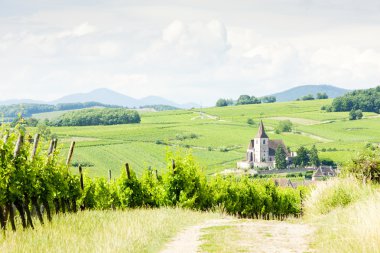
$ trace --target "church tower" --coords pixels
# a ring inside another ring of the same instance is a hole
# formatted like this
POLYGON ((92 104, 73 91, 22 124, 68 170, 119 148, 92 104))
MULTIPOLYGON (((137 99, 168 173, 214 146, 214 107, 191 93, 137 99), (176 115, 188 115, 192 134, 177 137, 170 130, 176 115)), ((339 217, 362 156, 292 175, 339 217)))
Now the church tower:
POLYGON ((265 132, 264 126, 262 121, 261 120, 259 127, 258 133, 254 139, 254 162, 257 163, 264 162, 268 162, 269 160, 269 138, 265 132))

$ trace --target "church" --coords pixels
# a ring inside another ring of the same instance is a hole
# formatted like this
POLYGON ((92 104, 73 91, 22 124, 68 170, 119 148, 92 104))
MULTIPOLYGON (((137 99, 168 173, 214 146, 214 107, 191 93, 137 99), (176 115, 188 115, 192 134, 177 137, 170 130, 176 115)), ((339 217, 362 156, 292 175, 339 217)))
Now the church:
POLYGON ((267 134, 266 134, 264 126, 261 120, 258 131, 254 139, 251 140, 248 147, 246 155, 246 160, 237 163, 237 167, 241 169, 261 168, 265 168, 274 169, 275 167, 275 154, 278 147, 281 146, 285 152, 287 161, 290 161, 294 154, 289 152, 282 140, 270 140, 267 134))

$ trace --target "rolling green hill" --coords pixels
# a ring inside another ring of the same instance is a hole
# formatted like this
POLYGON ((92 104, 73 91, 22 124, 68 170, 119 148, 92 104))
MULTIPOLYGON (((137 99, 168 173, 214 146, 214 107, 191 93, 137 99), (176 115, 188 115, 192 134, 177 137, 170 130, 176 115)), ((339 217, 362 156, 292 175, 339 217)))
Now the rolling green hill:
POLYGON ((270 138, 275 139, 283 139, 286 145, 295 150, 302 145, 309 147, 315 144, 319 150, 320 158, 330 158, 339 162, 343 162, 360 150, 369 142, 380 142, 379 114, 372 113, 364 113, 364 119, 356 121, 348 121, 348 112, 330 113, 320 110, 322 105, 330 104, 332 100, 316 100, 312 101, 301 101, 267 104, 248 105, 218 108, 207 108, 202 111, 196 110, 184 110, 157 112, 147 112, 141 114, 142 122, 138 125, 92 126, 88 127, 61 127, 51 128, 52 132, 59 136, 60 142, 66 152, 71 141, 76 139, 77 145, 73 161, 88 162, 95 165, 85 170, 92 176, 106 176, 110 168, 116 176, 125 162, 129 162, 138 174, 146 167, 161 169, 166 167, 165 157, 166 151, 179 148, 191 151, 204 168, 207 174, 235 167, 236 162, 244 158, 249 140, 255 136, 259 121, 263 120, 270 138), (293 121, 294 128, 292 133, 275 134, 273 130, 279 122, 286 119, 293 121), (252 118, 256 124, 252 125, 247 124, 247 118, 252 118), (322 149, 330 150, 322 153, 322 149))

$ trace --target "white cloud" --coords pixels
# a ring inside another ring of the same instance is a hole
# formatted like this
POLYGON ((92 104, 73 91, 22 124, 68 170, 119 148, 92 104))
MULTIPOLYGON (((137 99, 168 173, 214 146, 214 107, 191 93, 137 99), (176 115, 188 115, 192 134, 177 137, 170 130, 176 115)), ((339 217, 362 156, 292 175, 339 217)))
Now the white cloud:
POLYGON ((4 16, 0 13, 0 99, 15 97, 26 97, 44 99, 53 99, 68 93, 81 92, 101 87, 113 88, 132 96, 161 95, 180 102, 194 101, 212 105, 218 97, 236 97, 242 93, 260 96, 302 84, 329 83, 348 88, 361 88, 379 84, 380 74, 380 18, 377 14, 380 6, 376 0, 358 4, 354 1, 301 1, 285 0, 217 2, 196 0, 183 5, 173 1, 157 3, 143 1, 133 4, 127 2, 111 1, 104 3, 82 2, 80 6, 74 1, 66 3, 66 8, 58 9, 44 1, 27 11, 4 16))

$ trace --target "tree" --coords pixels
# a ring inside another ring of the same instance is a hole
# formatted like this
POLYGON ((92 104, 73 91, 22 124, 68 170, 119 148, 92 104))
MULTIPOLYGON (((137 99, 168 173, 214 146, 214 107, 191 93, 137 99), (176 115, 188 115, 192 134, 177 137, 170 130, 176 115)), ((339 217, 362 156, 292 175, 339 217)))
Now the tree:
POLYGON ((43 138, 46 140, 49 140, 50 139, 52 134, 51 135, 51 130, 49 129, 45 123, 41 122, 38 125, 37 131, 41 136, 43 138))
POLYGON ((362 119, 363 115, 362 111, 360 109, 358 110, 351 110, 349 114, 349 120, 353 120, 362 119))
POLYGON ((358 109, 360 110, 356 110, 355 112, 356 116, 356 119, 362 119, 363 115, 362 110, 358 109))
POLYGON ((260 104, 261 102, 262 101, 254 96, 251 96, 251 97, 248 95, 242 95, 238 98, 237 103, 237 105, 252 104, 260 104))
POLYGON ((221 98, 217 100, 219 101, 216 102, 216 106, 219 107, 223 107, 228 105, 226 99, 221 98))
POLYGON ((240 105, 249 104, 251 103, 251 99, 249 95, 240 95, 237 101, 237 104, 240 105))
POLYGON ((328 99, 328 95, 325 93, 317 93, 316 98, 319 99, 328 99))
POLYGON ((254 125, 255 123, 253 119, 252 118, 248 118, 247 120, 247 124, 250 125, 254 125))
POLYGON ((274 96, 266 96, 262 98, 261 97, 261 101, 264 103, 272 103, 276 102, 276 97, 274 96))
POLYGON ((355 110, 351 110, 349 113, 349 120, 356 120, 357 117, 356 114, 355 110))
POLYGON ((301 97, 301 100, 314 100, 314 96, 311 94, 301 97))
POLYGON ((275 130, 276 133, 278 134, 282 132, 291 132, 292 130, 292 122, 290 120, 286 120, 284 121, 280 121, 278 125, 275 130))
POLYGON ((308 149, 302 146, 297 150, 297 156, 295 160, 295 165, 298 166, 305 166, 309 165, 310 160, 309 156, 309 152, 308 149))
POLYGON ((380 113, 380 85, 379 87, 363 90, 357 90, 347 93, 343 96, 335 98, 332 103, 333 111, 339 112, 343 111, 360 110, 366 112, 371 112, 380 113))
POLYGON ((320 166, 320 160, 318 156, 318 150, 317 150, 315 145, 313 145, 313 146, 310 150, 310 161, 311 165, 318 167, 320 166))
POLYGON ((282 146, 278 146, 276 150, 275 157, 276 168, 279 169, 286 169, 287 165, 286 158, 286 154, 282 146))

